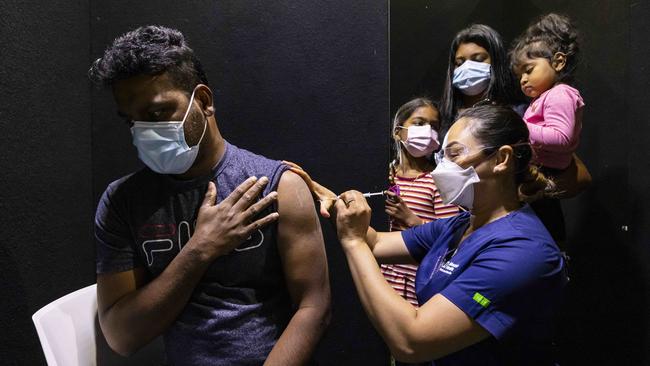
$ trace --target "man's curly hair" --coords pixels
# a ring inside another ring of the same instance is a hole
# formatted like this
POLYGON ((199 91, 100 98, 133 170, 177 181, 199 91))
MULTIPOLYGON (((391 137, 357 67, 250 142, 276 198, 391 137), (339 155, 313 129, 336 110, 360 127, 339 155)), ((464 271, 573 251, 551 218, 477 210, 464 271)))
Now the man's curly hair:
POLYGON ((192 91, 198 83, 209 85, 204 71, 193 50, 188 46, 182 33, 177 30, 161 26, 150 25, 137 28, 115 39, 112 45, 106 49, 103 56, 94 61, 88 73, 91 81, 97 85, 111 86, 117 81, 144 74, 149 75, 157 75, 165 72, 169 75, 176 86, 188 93, 192 91))

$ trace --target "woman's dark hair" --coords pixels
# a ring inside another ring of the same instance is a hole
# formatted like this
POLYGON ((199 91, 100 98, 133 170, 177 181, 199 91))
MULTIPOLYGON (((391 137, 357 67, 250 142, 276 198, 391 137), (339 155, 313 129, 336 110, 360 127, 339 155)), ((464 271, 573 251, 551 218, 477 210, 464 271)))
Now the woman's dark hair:
POLYGON ((579 34, 569 18, 566 16, 551 13, 541 17, 529 26, 527 30, 514 41, 510 54, 511 67, 516 68, 524 57, 529 58, 546 58, 552 65, 554 55, 559 52, 566 54, 566 63, 563 69, 558 74, 559 81, 566 82, 571 82, 579 61, 579 41, 578 43, 579 34))
POLYGON ((189 94, 198 83, 208 85, 207 78, 199 61, 195 56, 193 50, 188 46, 182 33, 177 30, 161 26, 150 25, 135 29, 115 39, 112 45, 106 49, 103 56, 94 61, 88 73, 92 82, 98 85, 111 86, 114 82, 143 74, 154 75, 167 72, 176 86, 189 94))
POLYGON ((529 131, 523 119, 514 111, 510 108, 501 106, 486 105, 466 109, 459 114, 458 119, 465 118, 471 120, 469 127, 471 134, 486 148, 482 151, 488 155, 494 152, 504 145, 509 145, 514 149, 515 165, 515 183, 519 184, 527 180, 529 173, 529 166, 533 152, 529 142, 529 131))
MULTIPOLYGON (((419 97, 409 101, 401 106, 397 111, 393 120, 391 134, 395 134, 399 126, 402 126, 409 117, 418 109, 422 107, 431 107, 439 113, 439 107, 437 102, 425 97, 419 97)), ((391 151, 392 159, 389 165, 389 182, 393 185, 393 179, 396 173, 396 169, 399 164, 401 147, 398 141, 394 141, 393 148, 391 151)))
POLYGON ((455 66, 455 55, 460 45, 464 43, 474 43, 486 49, 491 59, 491 79, 485 95, 491 102, 504 105, 513 105, 519 102, 522 98, 514 76, 508 62, 506 50, 501 37, 497 31, 487 25, 475 24, 458 32, 452 42, 450 48, 447 75, 440 108, 442 123, 442 130, 446 131, 455 119, 457 111, 462 102, 462 93, 454 88, 452 83, 455 66))

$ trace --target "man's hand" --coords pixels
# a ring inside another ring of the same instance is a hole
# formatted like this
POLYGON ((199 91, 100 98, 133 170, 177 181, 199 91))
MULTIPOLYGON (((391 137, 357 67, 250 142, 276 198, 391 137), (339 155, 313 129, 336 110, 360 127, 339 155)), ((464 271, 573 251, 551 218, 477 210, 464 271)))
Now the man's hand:
POLYGON ((207 260, 211 262, 219 256, 227 254, 239 245, 256 230, 278 219, 278 213, 272 213, 260 219, 253 221, 258 214, 277 199, 277 192, 272 192, 254 204, 260 193, 268 183, 268 178, 264 177, 259 179, 252 177, 241 184, 221 203, 215 204, 217 192, 214 182, 209 182, 207 191, 203 202, 199 210, 195 233, 190 242, 202 255, 207 260))
POLYGON ((417 226, 423 224, 423 221, 414 214, 408 207, 401 197, 393 192, 389 191, 385 191, 388 197, 385 202, 385 212, 392 218, 405 225, 409 227, 417 226))
POLYGON ((369 226, 371 214, 371 210, 366 200, 363 196, 361 192, 355 191, 348 191, 341 194, 340 199, 335 202, 337 231, 340 242, 344 247, 358 241, 365 241, 369 226))

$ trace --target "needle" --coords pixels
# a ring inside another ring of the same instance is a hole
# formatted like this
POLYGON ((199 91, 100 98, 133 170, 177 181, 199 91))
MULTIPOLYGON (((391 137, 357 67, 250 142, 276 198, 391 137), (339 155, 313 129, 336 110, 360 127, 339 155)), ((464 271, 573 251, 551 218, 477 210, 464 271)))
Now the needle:
MULTIPOLYGON (((378 192, 372 192, 362 193, 363 197, 368 198, 373 196, 377 196, 384 195, 385 193, 385 191, 382 191, 378 192)), ((333 201, 340 199, 340 196, 338 196, 334 198, 329 198, 321 199, 318 201, 329 200, 335 200, 333 201)))

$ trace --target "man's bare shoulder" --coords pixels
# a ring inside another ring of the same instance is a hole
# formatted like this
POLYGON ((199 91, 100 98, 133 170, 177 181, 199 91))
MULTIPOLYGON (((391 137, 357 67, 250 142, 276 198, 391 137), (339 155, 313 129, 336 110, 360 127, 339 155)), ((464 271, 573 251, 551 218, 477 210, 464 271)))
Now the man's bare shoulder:
POLYGON ((283 172, 277 187, 278 197, 278 211, 280 215, 279 222, 281 228, 283 223, 291 222, 290 227, 304 230, 308 228, 316 228, 317 224, 313 221, 318 221, 314 203, 311 193, 303 179, 295 173, 288 170, 283 172))

